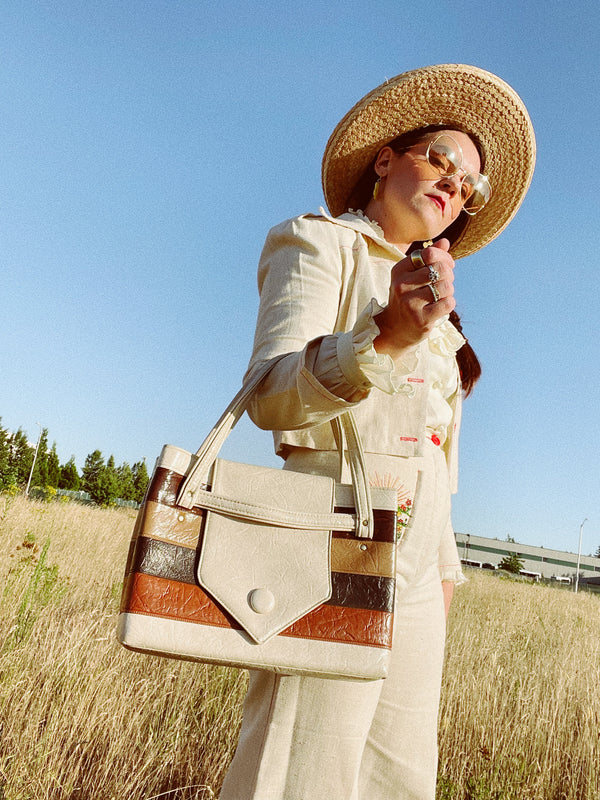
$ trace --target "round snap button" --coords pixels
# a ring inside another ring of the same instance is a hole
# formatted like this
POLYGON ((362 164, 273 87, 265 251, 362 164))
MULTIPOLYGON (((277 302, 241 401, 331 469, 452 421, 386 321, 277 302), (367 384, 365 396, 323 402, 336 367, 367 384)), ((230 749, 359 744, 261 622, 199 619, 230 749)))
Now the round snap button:
POLYGON ((265 588, 258 588, 251 591, 248 598, 249 604, 253 611, 259 614, 265 614, 273 611, 275 604, 275 599, 273 593, 269 590, 265 588))

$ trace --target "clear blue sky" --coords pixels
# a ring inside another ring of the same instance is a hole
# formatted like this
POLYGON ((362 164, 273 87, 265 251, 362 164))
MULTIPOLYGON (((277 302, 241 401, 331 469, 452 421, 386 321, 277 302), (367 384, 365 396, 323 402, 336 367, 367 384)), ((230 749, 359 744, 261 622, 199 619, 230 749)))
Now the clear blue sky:
MULTIPOLYGON (((79 467, 94 448, 131 464, 145 456, 150 467, 164 442, 195 450, 238 387, 249 355, 257 305, 255 267, 267 230, 281 220, 321 206, 320 159, 329 134, 342 115, 368 90, 404 70, 432 63, 467 62, 495 72, 515 87, 529 107, 538 138, 538 164, 531 190, 515 221, 492 245, 457 265, 458 298, 466 332, 484 364, 484 376, 465 409, 460 488, 453 517, 458 531, 577 551, 579 527, 585 517, 583 550, 590 553, 600 545, 599 347, 598 343, 600 187, 598 178, 600 10, 596 1, 429 2, 419 5, 396 2, 258 2, 157 0, 81 2, 15 0, 3 4, 0 20, 0 252, 2 279, 0 417, 10 431, 22 426, 35 441, 40 422, 65 462, 74 453, 79 467)), ((245 423, 226 446, 229 456, 275 464, 269 436, 245 423)))

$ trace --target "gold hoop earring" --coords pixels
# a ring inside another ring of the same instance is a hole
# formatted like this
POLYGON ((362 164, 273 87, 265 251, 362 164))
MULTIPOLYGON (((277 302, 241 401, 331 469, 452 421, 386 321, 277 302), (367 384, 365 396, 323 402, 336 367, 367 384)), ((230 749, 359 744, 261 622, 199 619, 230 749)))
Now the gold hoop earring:
POLYGON ((378 177, 374 185, 373 190, 372 196, 374 200, 377 200, 379 194, 381 182, 381 177, 378 177))

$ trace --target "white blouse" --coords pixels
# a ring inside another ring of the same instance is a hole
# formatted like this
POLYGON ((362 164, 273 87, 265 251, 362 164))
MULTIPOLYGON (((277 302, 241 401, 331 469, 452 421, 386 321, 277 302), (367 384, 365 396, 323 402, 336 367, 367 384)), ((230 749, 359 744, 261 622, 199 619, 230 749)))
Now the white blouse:
MULTIPOLYGON (((369 306, 358 319, 352 331, 352 342, 357 364, 364 380, 359 384, 353 383, 340 370, 335 341, 324 339, 320 344, 313 366, 313 375, 332 393, 349 401, 358 400, 361 393, 374 386, 389 394, 409 390, 406 383, 400 383, 397 378, 412 371, 421 345, 417 345, 403 362, 393 362, 390 356, 378 354, 372 344, 380 332, 374 318, 382 309, 374 299, 369 306)), ((427 341, 430 352, 431 386, 428 396, 426 419, 426 427, 438 436, 442 445, 445 440, 448 428, 452 422, 453 412, 451 401, 459 388, 459 377, 455 354, 466 340, 446 317, 440 320, 431 333, 427 341)))

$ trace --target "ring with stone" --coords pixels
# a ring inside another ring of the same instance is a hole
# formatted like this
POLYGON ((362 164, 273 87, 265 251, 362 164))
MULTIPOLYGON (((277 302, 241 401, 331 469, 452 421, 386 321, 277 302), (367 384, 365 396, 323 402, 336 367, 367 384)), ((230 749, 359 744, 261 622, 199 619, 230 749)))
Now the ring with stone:
POLYGON ((435 286, 436 285, 430 284, 428 284, 429 287, 433 295, 433 301, 434 303, 438 301, 440 299, 440 295, 438 291, 435 286))
POLYGON ((423 260, 422 255, 422 250, 414 250, 410 255, 411 261, 414 268, 418 269, 422 268, 426 266, 423 260))
POLYGON ((432 285, 438 282, 440 278, 440 274, 433 266, 429 265, 429 283, 432 285))

